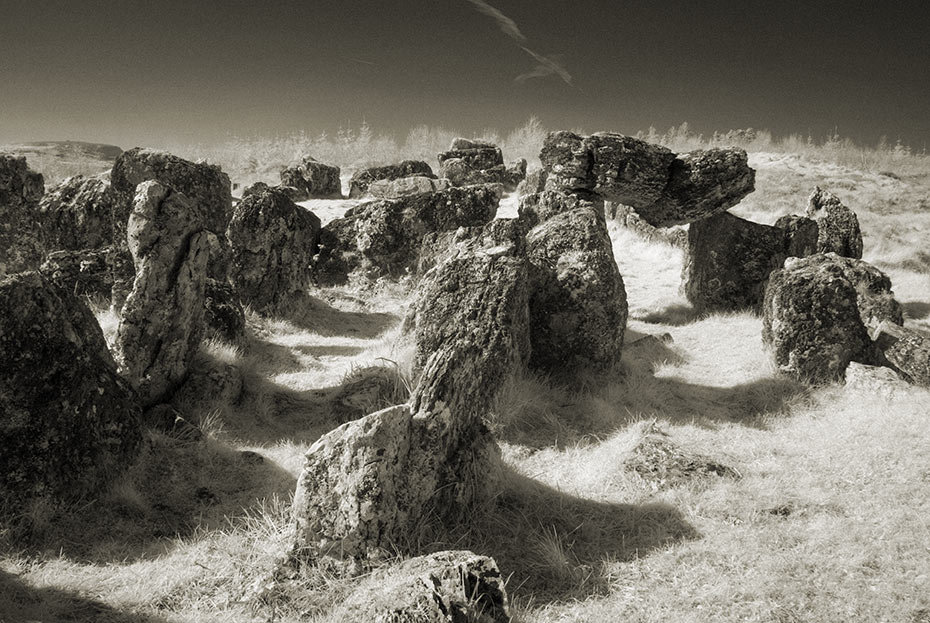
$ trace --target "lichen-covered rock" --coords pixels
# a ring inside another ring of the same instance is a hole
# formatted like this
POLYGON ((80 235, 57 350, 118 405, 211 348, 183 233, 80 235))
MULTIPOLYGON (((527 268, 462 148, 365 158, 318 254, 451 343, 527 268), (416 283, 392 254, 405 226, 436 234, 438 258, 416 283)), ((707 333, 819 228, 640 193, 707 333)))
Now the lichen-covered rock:
POLYGON ((809 199, 806 215, 818 223, 818 251, 822 253, 835 253, 841 256, 858 259, 862 257, 863 247, 863 241, 857 217, 850 209, 843 205, 837 196, 816 186, 809 199))
POLYGON ((298 190, 297 198, 291 197, 295 202, 313 198, 342 198, 341 183, 339 167, 324 164, 308 156, 303 159, 299 165, 282 169, 280 176, 282 186, 292 187, 298 190))
POLYGON ((831 253, 786 260, 784 268, 772 272, 766 289, 763 307, 763 341, 770 350, 779 369, 801 380, 812 382, 832 381, 842 377, 849 362, 876 363, 878 356, 866 328, 885 319, 900 325, 902 316, 900 305, 894 300, 889 278, 863 261, 840 257, 831 253))
POLYGON ((75 251, 83 249, 96 249, 111 246, 113 238, 111 219, 115 197, 107 175, 86 178, 81 176, 70 177, 49 191, 42 199, 39 205, 42 223, 43 239, 48 250, 62 250, 75 251))
POLYGON ((785 250, 788 257, 804 257, 818 253, 818 243, 819 227, 816 221, 804 216, 794 215, 786 215, 776 220, 774 227, 784 230, 786 239, 785 250))
POLYGON ((489 169, 504 164, 503 156, 499 147, 489 142, 457 138, 453 140, 449 150, 438 155, 440 166, 447 160, 454 159, 461 159, 471 168, 477 170, 489 169))
POLYGON ((245 315, 237 293, 229 283, 207 278, 205 285, 204 312, 204 319, 206 330, 213 333, 228 342, 235 344, 239 343, 245 338, 245 315))
POLYGON ((104 300, 109 300, 111 296, 112 280, 113 276, 111 263, 113 258, 112 248, 106 247, 98 249, 66 250, 49 253, 39 270, 48 280, 77 296, 87 296, 104 300))
POLYGON ((425 556, 416 557, 376 571, 364 580, 335 610, 332 619, 342 621, 373 621, 399 623, 506 623, 510 621, 509 606, 504 579, 494 559, 467 551, 443 551, 425 556))
POLYGON ((544 190, 546 185, 547 173, 545 169, 538 169, 526 174, 525 178, 517 185, 516 192, 520 197, 540 193, 544 190))
POLYGON ((262 313, 274 313, 309 284, 311 260, 316 252, 321 230, 319 218, 311 212, 293 203, 282 190, 258 183, 245 191, 242 199, 236 207, 227 233, 231 246, 231 261, 230 278, 243 303, 262 313))
POLYGON ((810 246, 805 246, 802 235, 816 231, 816 224, 808 219, 802 220, 814 227, 803 227, 802 234, 798 235, 798 221, 782 221, 789 229, 752 222, 724 212, 691 224, 688 233, 688 251, 682 274, 682 290, 697 311, 736 311, 746 309, 760 311, 768 278, 772 271, 781 267, 790 250, 814 252, 810 246))
POLYGON ((559 376, 573 376, 583 371, 598 373, 606 371, 620 359, 628 311, 623 281, 616 264, 603 213, 603 201, 546 191, 536 203, 536 214, 544 220, 529 232, 526 239, 526 252, 531 265, 530 329, 532 353, 530 363, 532 368, 559 376))
POLYGON ((930 337, 886 320, 877 324, 872 330, 871 335, 875 341, 876 346, 881 352, 887 362, 895 369, 902 373, 915 384, 930 388, 930 337))
POLYGON ((525 236, 533 225, 527 218, 495 218, 483 226, 461 227, 454 231, 437 232, 425 235, 421 244, 416 273, 423 275, 431 268, 449 259, 478 252, 497 255, 521 256, 525 254, 525 236))
POLYGON ((525 220, 534 226, 558 215, 577 209, 584 209, 593 210, 601 220, 605 220, 605 202, 596 195, 589 193, 577 192, 568 194, 550 190, 522 197, 518 209, 518 214, 520 218, 525 220))
POLYGON ((38 204, 44 192, 44 180, 42 175, 29 169, 25 158, 8 154, 0 153, 0 277, 8 273, 13 273, 36 268, 41 261, 42 251, 38 208, 38 204))
POLYGON ((406 160, 399 163, 385 166, 362 169, 353 174, 350 180, 349 198, 358 198, 364 196, 372 182, 378 180, 391 180, 413 176, 424 176, 430 178, 436 177, 431 168, 425 161, 406 160))
POLYGON ((726 210, 737 203, 754 188, 754 171, 748 167, 746 152, 738 149, 722 149, 700 150, 678 156, 666 148, 631 137, 612 133, 600 133, 585 137, 564 131, 549 133, 539 156, 547 173, 546 189, 570 193, 580 191, 594 192, 608 200, 632 206, 647 223, 657 227, 686 224, 726 210))
POLYGON ((115 350, 120 370, 139 393, 143 408, 166 400, 186 376, 203 334, 204 298, 208 249, 202 208, 182 194, 155 181, 139 184, 127 226, 127 239, 135 270, 133 286, 122 309, 115 350))
MULTIPOLYGON (((228 175, 222 172, 219 166, 187 161, 169 153, 137 147, 124 152, 116 159, 110 174, 111 187, 115 197, 112 215, 113 239, 114 248, 123 253, 123 260, 114 262, 113 306, 119 309, 133 282, 133 264, 129 259, 126 230, 137 186, 144 181, 154 180, 167 187, 182 193, 195 204, 203 214, 204 228, 217 237, 217 244, 211 248, 210 256, 227 253, 226 228, 232 213, 231 185, 228 175)), ((227 265, 225 258, 210 258, 208 271, 210 277, 221 280, 227 279, 227 275, 213 272, 227 265)))
POLYGON ((505 173, 502 181, 505 191, 512 192, 516 190, 526 177, 527 166, 527 162, 525 158, 520 158, 510 163, 506 168, 505 173))
POLYGON ((845 385, 848 390, 854 390, 866 395, 873 396, 877 394, 888 396, 893 395, 910 388, 907 382, 897 373, 888 367, 868 365, 850 361, 845 372, 845 385))
POLYGON ((450 187, 449 180, 432 178, 420 175, 401 178, 391 180, 376 180, 371 183, 367 193, 376 198, 391 199, 426 193, 431 193, 445 190, 450 187))
POLYGON ((453 140, 449 151, 438 154, 440 177, 448 179, 453 186, 461 186, 484 183, 503 184, 507 190, 513 190, 519 181, 519 170, 509 170, 505 165, 500 147, 488 142, 458 138, 453 140))
POLYGON ((500 185, 477 185, 415 195, 391 200, 380 200, 364 203, 347 212, 345 217, 329 222, 321 234, 320 253, 314 260, 314 280, 320 285, 339 285, 347 282, 349 273, 357 271, 366 278, 399 277, 416 269, 419 251, 423 238, 429 233, 455 230, 460 227, 482 225, 494 218, 502 193, 500 185))
POLYGON ((38 272, 16 274, 0 280, 0 448, 0 495, 7 510, 16 510, 15 504, 30 498, 76 499, 96 495, 126 469, 133 460, 141 444, 140 409, 134 391, 118 375, 101 330, 90 310, 77 298, 43 278, 38 272))

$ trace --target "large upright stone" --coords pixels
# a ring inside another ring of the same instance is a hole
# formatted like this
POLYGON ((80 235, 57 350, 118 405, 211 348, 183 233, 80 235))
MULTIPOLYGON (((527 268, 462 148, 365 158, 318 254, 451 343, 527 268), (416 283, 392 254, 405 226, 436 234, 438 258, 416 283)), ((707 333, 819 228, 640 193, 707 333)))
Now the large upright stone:
POLYGON ((866 329, 886 320, 898 324, 902 323, 902 309, 893 297, 890 280, 880 271, 865 262, 830 254, 816 254, 802 259, 788 258, 784 267, 772 273, 766 289, 763 307, 763 341, 770 350, 779 369, 801 380, 817 383, 842 378, 849 361, 872 364, 881 358, 866 329))
POLYGON ((532 353, 530 367, 561 377, 571 377, 586 371, 600 373, 607 371, 620 359, 628 312, 624 284, 613 255, 612 245, 606 226, 603 201, 597 198, 546 191, 536 197, 528 196, 521 207, 522 214, 536 213, 541 221, 526 236, 526 253, 531 264, 530 327, 532 353))
POLYGON ((0 455, 0 496, 10 511, 21 501, 37 497, 72 500, 96 495, 128 467, 141 445, 140 410, 135 392, 117 373, 101 329, 90 310, 77 298, 32 271, 0 279, 0 455))
POLYGON ((527 286, 525 263, 516 257, 477 254, 448 261, 430 271, 416 306, 416 335, 422 339, 423 372, 409 404, 383 410, 342 426, 319 439, 308 451, 294 497, 295 538, 294 555, 332 561, 352 572, 358 572, 409 540, 427 514, 446 520, 459 516, 494 485, 500 454, 483 421, 502 385, 521 363, 526 344, 527 286))
POLYGON ((278 310, 308 285, 310 276, 310 263, 316 251, 320 235, 320 220, 316 215, 292 202, 283 190, 258 183, 246 190, 236 207, 228 229, 232 260, 229 277, 236 288, 243 303, 263 313, 272 313, 278 310))
POLYGON ((42 199, 39 205, 43 227, 43 239, 49 251, 63 250, 74 251, 82 249, 100 249, 111 245, 113 240, 112 221, 112 212, 114 208, 115 194, 106 175, 92 177, 75 176, 68 178, 50 190, 42 199))
POLYGON ((770 226, 746 220, 727 212, 691 223, 688 233, 688 251, 682 274, 682 289, 696 310, 700 312, 751 310, 760 311, 770 273, 783 265, 786 258, 797 253, 808 255, 814 252, 812 243, 816 240, 816 223, 808 219, 788 219, 780 221, 786 227, 770 226))
POLYGON ((0 276, 25 270, 36 268, 41 260, 42 250, 37 206, 44 192, 44 180, 42 175, 29 169, 25 157, 0 153, 0 276))
POLYGON ((139 184, 127 225, 127 239, 135 270, 134 283, 122 309, 116 344, 116 356, 121 371, 138 391, 144 407, 151 406, 167 399, 186 376, 203 334, 204 296, 208 250, 207 233, 204 229, 205 215, 202 207, 179 192, 153 180, 139 184))
POLYGON ((307 155, 297 166, 282 169, 280 176, 282 185, 296 188, 299 193, 299 200, 316 198, 337 199, 342 197, 340 173, 339 167, 324 164, 307 155))
POLYGON ((324 227, 320 237, 320 253, 314 261, 314 279, 320 285, 340 285, 347 282, 350 273, 356 272, 370 279, 381 277, 399 277, 416 269, 421 242, 428 233, 452 231, 458 228, 482 225, 494 218, 501 198, 500 185, 476 185, 429 193, 423 193, 390 200, 381 200, 364 203, 348 211, 345 217, 333 220, 324 227))
POLYGON ((651 225, 661 227, 689 223, 729 209, 754 189, 754 172, 748 165, 745 151, 737 149, 698 150, 678 156, 666 148, 631 137, 612 133, 600 133, 585 137, 564 131, 549 133, 539 156, 547 175, 547 189, 567 192, 584 191, 595 192, 605 199, 631 206, 651 225))
MULTIPOLYGON (((126 230, 137 186, 144 181, 154 180, 165 186, 184 194, 203 214, 204 228, 216 236, 216 243, 210 252, 210 256, 225 255, 228 251, 226 229, 232 213, 231 185, 228 175, 222 172, 219 166, 188 161, 169 153, 136 147, 121 154, 115 162, 111 171, 110 179, 115 198, 112 220, 114 247, 128 258, 126 230)), ((127 261, 115 261, 113 302, 118 309, 132 284, 132 263, 127 261)), ((210 270, 209 276, 224 281, 228 275, 220 273, 226 264, 225 258, 211 257, 209 264, 210 270)))
POLYGON ((424 176, 430 178, 436 177, 431 168, 425 161, 405 160, 400 163, 377 167, 362 169, 353 174, 350 180, 349 198, 359 198, 366 194, 371 183, 377 180, 391 180, 413 176, 424 176))
POLYGON ((816 186, 809 199, 806 215, 817 222, 819 227, 818 244, 818 251, 822 253, 835 253, 840 256, 861 259, 863 250, 863 241, 857 217, 854 212, 842 204, 837 196, 816 186))

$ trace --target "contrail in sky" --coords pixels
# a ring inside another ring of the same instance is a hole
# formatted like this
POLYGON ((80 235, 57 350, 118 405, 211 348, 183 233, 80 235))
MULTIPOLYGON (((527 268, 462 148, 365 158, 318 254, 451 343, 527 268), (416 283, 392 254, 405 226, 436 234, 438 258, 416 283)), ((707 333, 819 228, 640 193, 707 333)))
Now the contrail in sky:
POLYGON ((569 86, 573 86, 572 77, 562 63, 560 56, 547 57, 532 50, 526 46, 527 39, 513 20, 483 0, 467 0, 481 13, 490 17, 495 20, 502 31, 519 44, 521 49, 538 63, 531 71, 521 74, 514 79, 521 83, 529 79, 557 75, 569 86))

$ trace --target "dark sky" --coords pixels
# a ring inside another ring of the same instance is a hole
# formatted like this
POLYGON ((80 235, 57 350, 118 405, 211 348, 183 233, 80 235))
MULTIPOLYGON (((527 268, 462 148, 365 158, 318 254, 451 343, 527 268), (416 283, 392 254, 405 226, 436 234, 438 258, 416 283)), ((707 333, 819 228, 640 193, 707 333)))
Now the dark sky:
POLYGON ((930 2, 849 2, 618 0, 419 0, 377 1, 333 0, 273 1, 0 0, 0 142, 71 139, 114 143, 123 146, 222 141, 230 136, 279 135, 303 130, 316 134, 367 121, 376 132, 393 133, 400 139, 416 124, 440 125, 468 133, 493 128, 506 132, 536 114, 547 128, 635 132, 653 125, 662 130, 686 120, 698 132, 748 127, 767 128, 779 135, 796 132, 821 138, 833 131, 868 144, 885 135, 920 148, 930 146, 930 2))

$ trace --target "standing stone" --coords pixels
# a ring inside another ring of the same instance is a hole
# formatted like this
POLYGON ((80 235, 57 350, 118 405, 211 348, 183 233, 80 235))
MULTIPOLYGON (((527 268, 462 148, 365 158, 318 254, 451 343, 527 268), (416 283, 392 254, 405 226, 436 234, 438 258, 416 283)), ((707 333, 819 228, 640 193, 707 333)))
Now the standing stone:
POLYGON ((229 178, 218 166, 201 163, 194 163, 165 152, 136 147, 122 153, 114 163, 110 176, 111 184, 115 197, 112 219, 114 246, 124 258, 114 261, 113 304, 118 309, 130 288, 133 280, 133 265, 129 258, 126 230, 137 186, 146 180, 154 180, 185 195, 203 214, 204 228, 217 237, 217 243, 211 251, 209 277, 224 281, 228 275, 214 272, 227 264, 225 258, 212 256, 228 254, 226 230, 232 211, 231 185, 229 178))
POLYGON ((353 174, 350 180, 349 198, 358 198, 364 196, 367 192, 371 183, 377 180, 391 180, 413 176, 424 176, 430 178, 436 177, 431 168, 425 161, 404 160, 400 163, 385 166, 362 169, 353 174))
POLYGON ((295 202, 314 198, 335 199, 342 198, 340 172, 339 167, 324 164, 307 155, 297 166, 282 169, 280 176, 282 186, 297 188, 297 197, 291 197, 295 202))
POLYGON ((835 253, 840 256, 861 259, 863 250, 863 240, 856 214, 841 203, 837 196, 816 186, 810 197, 806 213, 808 217, 816 221, 819 227, 818 242, 818 251, 822 253, 835 253))
POLYGON ((21 509, 20 502, 37 497, 73 500, 97 495, 129 466, 141 445, 140 410, 135 393, 118 374, 99 325, 90 310, 77 298, 32 271, 0 279, 0 453, 0 497, 10 510, 21 509))
POLYGON ((558 376, 574 376, 587 370, 595 374, 607 371, 620 359, 628 312, 624 284, 613 255, 612 245, 606 226, 603 201, 595 197, 590 198, 547 191, 521 204, 521 214, 535 213, 541 221, 526 236, 526 253, 531 265, 530 328, 532 354, 530 364, 532 368, 558 376))
POLYGON ((785 253, 790 257, 805 257, 818 252, 819 227, 816 221, 806 217, 797 215, 786 215, 776 220, 774 227, 784 230, 786 238, 785 253))
POLYGON ((786 228, 755 223, 725 212, 691 223, 688 233, 688 251, 682 274, 682 288, 687 298, 698 312, 735 311, 746 309, 760 311, 770 273, 781 266, 792 251, 814 253, 812 244, 816 239, 816 223, 803 217, 780 221, 786 228))
POLYGON ((70 177, 49 191, 42 199, 39 205, 43 227, 43 236, 46 246, 50 251, 61 250, 74 251, 84 249, 99 249, 113 245, 111 216, 114 208, 115 195, 106 175, 87 178, 80 176, 70 177))
POLYGON ((232 260, 230 278, 243 303, 262 313, 272 313, 279 310, 298 293, 303 291, 309 283, 311 261, 316 251, 320 234, 320 220, 316 215, 292 202, 283 190, 258 183, 246 190, 236 207, 228 229, 232 260))
POLYGON ((877 347, 891 366, 902 373, 915 384, 930 388, 930 337, 886 320, 879 323, 872 329, 872 335, 877 347))
POLYGON ((887 319, 897 325, 902 323, 902 308, 893 297, 890 280, 879 270, 862 261, 840 257, 831 253, 813 255, 802 259, 788 258, 784 267, 772 273, 766 290, 763 308, 763 341, 770 350, 779 369, 801 380, 816 383, 841 379, 850 361, 871 364, 880 359, 866 328, 887 319))
POLYGON ((8 154, 0 153, 0 276, 8 274, 36 268, 41 260, 42 250, 40 239, 39 218, 37 206, 44 192, 44 180, 42 174, 29 170, 25 157, 19 157, 8 154))
POLYGON ((754 189, 754 172, 748 165, 745 151, 737 149, 698 150, 678 156, 666 148, 631 137, 612 133, 600 133, 586 137, 563 131, 549 133, 539 156, 547 174, 546 189, 569 193, 579 191, 594 192, 607 200, 632 206, 646 222, 656 227, 686 224, 729 209, 754 189))
POLYGON ((127 225, 127 242, 134 262, 135 280, 121 312, 121 319, 116 342, 116 356, 121 371, 138 391, 145 408, 166 400, 186 376, 201 339, 203 331, 204 297, 208 249, 202 209, 183 194, 153 180, 139 185, 127 225))

